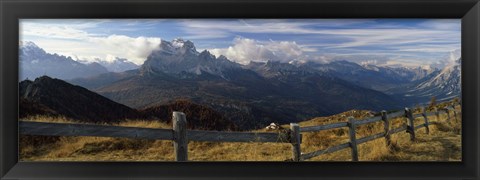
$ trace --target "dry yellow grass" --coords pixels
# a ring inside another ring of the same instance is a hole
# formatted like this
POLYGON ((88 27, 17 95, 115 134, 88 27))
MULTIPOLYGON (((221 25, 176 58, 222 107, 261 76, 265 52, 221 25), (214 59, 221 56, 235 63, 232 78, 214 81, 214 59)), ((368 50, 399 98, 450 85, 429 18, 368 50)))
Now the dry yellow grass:
MULTIPOLYGON (((59 137, 55 139, 35 136, 22 136, 20 144, 20 161, 174 161, 172 141, 161 141, 120 138, 94 137, 59 137)), ((461 161, 461 114, 457 113, 457 122, 451 113, 451 122, 446 122, 446 114, 441 115, 440 120, 436 120, 435 116, 428 117, 431 123, 429 135, 425 133, 425 128, 416 130, 417 139, 413 142, 410 141, 409 134, 402 132, 392 135, 392 145, 388 148, 384 138, 377 139, 358 146, 359 156, 359 161, 461 161)), ((201 142, 190 142, 188 152, 189 160, 194 161, 283 161, 291 158, 291 144, 267 143, 223 143, 201 142)), ((301 146, 302 152, 307 153, 341 144, 349 141, 347 128, 336 129, 312 133, 303 133, 303 142, 301 146)), ((336 116, 315 118, 309 121, 301 122, 299 126, 310 126, 333 123, 346 120, 343 115, 354 116, 359 119, 365 116, 365 111, 350 111, 336 116)), ((350 148, 313 158, 308 161, 351 161, 350 148)), ((123 126, 157 128, 171 128, 171 125, 156 121, 130 120, 115 125, 123 126)), ((383 132, 383 125, 380 121, 372 124, 364 125, 357 127, 357 138, 383 132)), ((70 123, 74 121, 64 118, 53 118, 39 116, 26 118, 33 121, 70 123)), ((392 127, 398 127, 405 122, 404 118, 398 118, 392 121, 392 127)), ((415 124, 423 123, 423 118, 416 118, 415 124)))

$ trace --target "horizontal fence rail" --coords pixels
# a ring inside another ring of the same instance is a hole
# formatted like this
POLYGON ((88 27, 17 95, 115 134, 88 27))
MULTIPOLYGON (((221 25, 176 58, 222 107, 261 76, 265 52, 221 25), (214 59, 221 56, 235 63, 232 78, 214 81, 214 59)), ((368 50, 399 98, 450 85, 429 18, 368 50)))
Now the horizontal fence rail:
POLYGON ((405 111, 399 111, 395 112, 388 114, 387 115, 388 118, 391 119, 405 116, 405 111))
POLYGON ((373 135, 357 139, 356 142, 357 140, 357 144, 359 144, 366 143, 366 142, 374 140, 385 136, 385 133, 380 133, 373 135))
POLYGON ((348 123, 346 122, 338 122, 340 123, 335 123, 319 126, 301 127, 300 130, 302 132, 312 132, 326 130, 338 128, 347 127, 348 125, 348 123))
POLYGON ((337 145, 326 149, 320 150, 305 154, 302 155, 302 160, 310 159, 311 158, 325 154, 330 153, 331 153, 348 148, 350 147, 350 143, 342 143, 344 144, 337 145))
MULTIPOLYGON (((173 135, 173 129, 164 129, 144 128, 130 127, 82 124, 59 123, 20 121, 19 124, 20 130, 20 134, 30 135, 53 136, 83 136, 106 137, 131 138, 157 140, 174 140, 173 135)), ((211 131, 191 130, 187 130, 188 140, 193 141, 225 142, 262 142, 285 143, 289 143, 289 138, 287 133, 265 133, 243 132, 233 132, 211 131)))
POLYGON ((390 133, 393 134, 401 132, 405 132, 407 130, 407 126, 401 126, 403 127, 399 127, 391 130, 390 133))
POLYGON ((173 130, 169 129, 159 129, 145 128, 129 127, 111 126, 99 125, 81 124, 59 123, 35 122, 24 121, 20 121, 19 126, 20 134, 36 135, 49 136, 85 136, 108 137, 135 138, 143 139, 158 140, 173 140, 173 130))
POLYGON ((300 127, 295 123, 290 123, 290 129, 284 129, 278 132, 234 132, 220 131, 186 130, 187 121, 184 113, 180 112, 173 112, 172 116, 173 128, 169 129, 145 128, 87 124, 59 123, 24 121, 19 121, 19 134, 28 135, 53 136, 85 136, 104 137, 127 138, 145 139, 154 140, 169 140, 174 141, 175 161, 188 161, 187 147, 189 141, 225 142, 240 142, 249 143, 253 142, 270 143, 290 143, 292 147, 292 161, 300 161, 310 159, 324 154, 336 152, 351 147, 352 161, 358 161, 358 154, 357 145, 381 138, 385 138, 388 146, 390 143, 390 135, 402 132, 409 132, 412 142, 415 138, 415 130, 421 128, 426 128, 426 133, 429 133, 429 125, 439 123, 437 122, 429 122, 428 116, 435 116, 438 121, 441 114, 446 113, 448 122, 450 122, 450 111, 454 112, 453 116, 457 121, 457 112, 454 105, 461 105, 461 103, 456 103, 445 108, 437 109, 431 112, 426 112, 426 107, 422 107, 423 112, 414 115, 408 107, 404 110, 388 113, 382 110, 381 115, 359 120, 349 117, 347 122, 340 122, 316 126, 300 127), (328 130, 337 128, 348 128, 350 141, 346 143, 341 144, 324 149, 306 153, 301 152, 300 144, 302 143, 302 133, 309 132, 316 132, 328 130), (356 139, 356 127, 376 122, 383 122, 384 126, 384 132, 356 139), (400 127, 394 128, 390 127, 390 120, 400 117, 406 118, 407 122, 400 127), (413 119, 424 117, 424 123, 415 125, 413 119))
POLYGON ((229 132, 211 131, 189 130, 187 133, 188 139, 192 141, 197 141, 220 142, 263 142, 284 143, 289 143, 290 139, 286 133, 265 133, 243 132, 229 132))
POLYGON ((382 117, 381 116, 378 116, 370 118, 363 120, 359 120, 355 122, 357 125, 361 125, 366 124, 377 122, 382 120, 382 117))

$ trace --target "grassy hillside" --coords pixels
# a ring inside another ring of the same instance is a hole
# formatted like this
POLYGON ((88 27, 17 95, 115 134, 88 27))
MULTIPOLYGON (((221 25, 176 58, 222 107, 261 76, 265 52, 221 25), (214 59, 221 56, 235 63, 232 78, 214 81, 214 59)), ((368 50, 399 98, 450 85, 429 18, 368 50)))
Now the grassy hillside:
MULTIPOLYGON (((172 141, 161 141, 118 138, 88 137, 57 137, 21 136, 20 143, 20 161, 174 161, 172 141)), ((457 114, 458 122, 453 117, 451 123, 445 122, 446 114, 442 114, 439 121, 433 116, 429 117, 430 122, 435 122, 430 125, 430 134, 426 134, 424 128, 416 130, 417 138, 415 142, 410 142, 408 133, 403 132, 392 135, 392 145, 388 148, 383 138, 358 145, 360 161, 461 161, 461 113, 457 114)), ((282 161, 291 158, 291 144, 263 143, 227 143, 189 142, 189 160, 196 161, 282 161)), ((303 133, 303 142, 301 146, 302 152, 306 153, 334 146, 348 141, 348 128, 336 129, 312 133, 303 133)), ((353 110, 348 112, 327 117, 321 117, 300 123, 300 127, 333 123, 345 120, 349 115, 360 119, 368 116, 367 111, 353 110)), ((171 125, 157 121, 131 120, 114 125, 124 126, 157 128, 171 128, 171 125)), ((350 148, 341 151, 316 157, 309 160, 316 161, 351 161, 350 148)), ((357 127, 357 138, 383 132, 383 124, 379 122, 357 127)), ((75 122, 69 119, 58 117, 35 116, 24 119, 48 122, 75 122)), ((391 122, 393 127, 398 127, 405 121, 401 118, 397 118, 391 122)), ((416 124, 423 123, 423 118, 416 118, 416 124)), ((256 131, 266 131, 262 129, 256 131)))

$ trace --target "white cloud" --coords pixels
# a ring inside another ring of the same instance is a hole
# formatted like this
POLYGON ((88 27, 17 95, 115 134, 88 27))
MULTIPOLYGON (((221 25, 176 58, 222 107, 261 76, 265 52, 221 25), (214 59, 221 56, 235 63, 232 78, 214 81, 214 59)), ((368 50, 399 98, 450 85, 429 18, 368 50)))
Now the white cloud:
POLYGON ((88 33, 85 32, 71 27, 65 26, 54 26, 46 24, 34 24, 26 23, 22 25, 20 30, 23 36, 39 36, 58 39, 64 39, 79 40, 84 39, 89 37, 88 33))
POLYGON ((461 21, 458 19, 431 19, 431 20, 421 23, 420 26, 421 26, 428 29, 447 30, 461 31, 461 21))
POLYGON ((137 37, 136 38, 120 35, 111 35, 107 37, 99 37, 89 38, 88 40, 93 43, 104 49, 103 53, 113 55, 119 57, 125 57, 131 61, 137 64, 142 64, 144 61, 152 51, 158 48, 161 42, 161 38, 137 37))
POLYGON ((295 42, 283 41, 273 41, 263 42, 251 39, 236 37, 233 42, 233 45, 227 48, 217 49, 211 49, 210 52, 217 56, 224 55, 229 59, 242 64, 247 64, 251 61, 272 61, 289 62, 293 60, 299 60, 305 56, 303 56, 305 51, 303 47, 299 45, 295 42))
POLYGON ((405 28, 401 29, 397 28, 398 29, 349 29, 337 30, 329 32, 321 32, 334 36, 341 36, 349 40, 331 47, 332 48, 363 47, 375 46, 378 47, 388 47, 394 50, 401 50, 400 46, 405 45, 410 45, 414 44, 418 46, 425 44, 436 44, 443 43, 443 46, 450 46, 458 44, 460 37, 460 33, 443 30, 417 29, 411 29, 405 28), (452 41, 445 41, 450 40, 452 41))
POLYGON ((117 58, 118 57, 110 54, 107 54, 105 60, 105 61, 110 62, 112 62, 116 60, 117 58))

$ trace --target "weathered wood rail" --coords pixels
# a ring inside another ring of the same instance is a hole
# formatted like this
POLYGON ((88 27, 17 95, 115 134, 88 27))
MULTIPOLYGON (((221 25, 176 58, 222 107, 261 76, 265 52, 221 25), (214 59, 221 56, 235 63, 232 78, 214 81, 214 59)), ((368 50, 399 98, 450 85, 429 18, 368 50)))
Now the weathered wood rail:
POLYGON ((406 132, 410 134, 410 140, 415 141, 415 130, 421 128, 426 128, 426 133, 429 133, 429 124, 428 116, 435 116, 439 121, 439 114, 444 113, 448 115, 447 121, 451 121, 449 111, 453 111, 455 119, 457 121, 457 115, 455 104, 446 108, 428 112, 423 107, 423 112, 419 114, 413 114, 409 108, 405 108, 405 110, 389 113, 382 111, 380 116, 359 120, 349 117, 347 122, 341 122, 317 126, 301 127, 296 123, 291 123, 289 129, 279 132, 235 132, 217 131, 187 130, 187 121, 184 113, 180 112, 173 112, 172 117, 173 129, 162 129, 131 127, 85 124, 57 123, 22 121, 19 122, 19 133, 25 135, 58 136, 84 136, 105 137, 130 138, 156 140, 169 140, 174 141, 174 152, 176 161, 188 161, 188 141, 195 141, 222 142, 251 142, 290 143, 292 147, 292 161, 303 161, 323 154, 335 152, 347 148, 351 148, 352 161, 358 161, 358 154, 357 145, 381 138, 385 138, 388 146, 390 143, 390 135, 395 133, 406 132), (301 153, 302 132, 316 132, 328 130, 337 128, 348 128, 350 142, 337 145, 329 148, 307 153, 301 153), (384 123, 384 132, 356 139, 356 127, 381 121, 384 123), (391 129, 390 124, 390 120, 400 117, 405 117, 407 121, 403 126, 391 129), (413 119, 424 116, 424 124, 415 125, 413 119))

